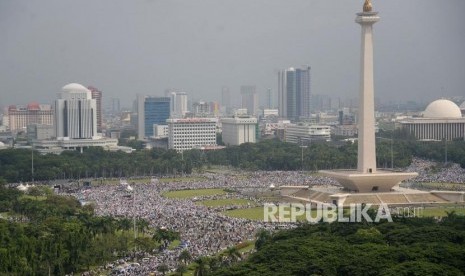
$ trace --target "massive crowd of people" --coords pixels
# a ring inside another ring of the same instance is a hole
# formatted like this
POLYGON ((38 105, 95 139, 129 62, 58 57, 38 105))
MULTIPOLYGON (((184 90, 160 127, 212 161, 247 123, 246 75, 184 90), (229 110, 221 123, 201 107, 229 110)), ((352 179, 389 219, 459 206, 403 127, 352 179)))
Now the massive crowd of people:
MULTIPOLYGON (((92 202, 96 205, 95 211, 97 215, 130 218, 134 217, 146 219, 152 228, 164 228, 178 232, 188 251, 194 259, 200 256, 213 255, 229 247, 248 240, 253 240, 256 234, 261 228, 272 231, 278 228, 276 224, 259 221, 229 217, 220 212, 221 208, 211 208, 195 202, 196 200, 226 198, 243 198, 253 201, 255 206, 259 206, 264 203, 262 199, 252 196, 272 190, 270 186, 278 187, 284 185, 312 185, 316 187, 338 189, 338 184, 332 179, 317 175, 312 175, 300 172, 275 172, 254 172, 237 174, 217 174, 207 173, 202 175, 206 180, 181 182, 172 182, 158 181, 148 184, 139 183, 135 180, 129 180, 132 190, 130 191, 120 185, 102 185, 73 193, 73 195, 85 201, 92 202), (205 188, 225 188, 239 192, 225 195, 204 196, 194 199, 173 199, 162 196, 167 191, 187 189, 202 189, 205 188)), ((419 159, 414 159, 411 165, 407 170, 418 172, 419 176, 413 180, 420 182, 444 182, 465 183, 465 170, 454 164, 438 169, 433 162, 419 159)), ((131 267, 131 274, 142 275, 155 271, 159 265, 164 264, 168 266, 170 270, 174 270, 178 262, 178 257, 183 249, 178 247, 172 250, 167 249, 160 253, 155 255, 136 266, 131 267)), ((279 229, 296 227, 291 223, 281 223, 279 229)), ((235 206, 235 208, 245 208, 250 206, 235 206)))
MULTIPOLYGON (((279 229, 295 227, 293 223, 280 223, 279 225, 252 220, 230 217, 218 212, 217 208, 211 208, 195 202, 197 200, 211 198, 243 198, 253 201, 255 205, 263 204, 259 198, 249 196, 251 191, 261 192, 270 190, 269 186, 272 184, 276 186, 287 185, 308 185, 324 179, 324 182, 331 181, 320 176, 311 176, 297 172, 255 172, 255 173, 236 175, 205 174, 206 180, 202 181, 174 182, 165 182, 159 181, 155 184, 144 184, 129 180, 132 191, 118 185, 107 185, 94 187, 72 194, 85 202, 93 202, 96 207, 95 211, 97 215, 119 217, 134 217, 146 219, 152 228, 166 228, 180 233, 181 239, 187 245, 187 249, 193 258, 215 254, 229 247, 248 240, 253 240, 258 230, 263 229, 272 231, 278 227, 279 229), (171 199, 163 196, 164 192, 186 188, 191 189, 214 188, 226 188, 238 191, 238 193, 221 196, 182 199, 171 199)), ((178 257, 183 248, 176 248, 172 250, 166 250, 161 254, 157 254, 140 265, 129 268, 136 274, 144 274, 156 270, 159 265, 166 264, 170 269, 174 269, 178 262, 178 257)))
POLYGON ((451 163, 445 164, 440 164, 436 162, 426 160, 417 158, 413 158, 411 165, 407 169, 407 171, 412 172, 417 172, 419 175, 410 181, 416 182, 437 183, 465 183, 465 168, 461 168, 459 164, 451 163))

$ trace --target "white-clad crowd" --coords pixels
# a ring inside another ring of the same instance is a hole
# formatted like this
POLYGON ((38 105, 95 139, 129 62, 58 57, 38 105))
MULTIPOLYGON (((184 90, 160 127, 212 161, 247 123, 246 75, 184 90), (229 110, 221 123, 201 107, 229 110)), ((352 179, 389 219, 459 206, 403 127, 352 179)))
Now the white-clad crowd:
MULTIPOLYGON (((269 191, 269 187, 272 183, 277 187, 281 185, 308 185, 316 183, 336 183, 331 180, 320 176, 311 176, 297 172, 256 172, 248 174, 234 175, 205 174, 206 180, 185 182, 166 182, 159 181, 155 184, 139 184, 130 179, 132 190, 122 189, 120 185, 106 185, 95 187, 73 194, 82 200, 95 203, 97 215, 103 216, 124 217, 132 218, 134 215, 138 218, 146 219, 153 228, 163 227, 180 233, 181 240, 188 244, 187 249, 194 259, 200 256, 213 255, 229 247, 254 238, 258 230, 263 229, 272 231, 276 229, 291 228, 297 225, 290 223, 277 225, 272 223, 230 217, 218 212, 217 208, 210 208, 195 202, 192 198, 186 199, 172 199, 161 196, 164 192, 181 189, 224 188, 235 190, 239 192, 222 196, 201 197, 196 199, 217 198, 243 198, 254 201, 254 205, 262 205, 262 200, 249 196, 251 191, 269 191), (131 195, 135 192, 135 200, 131 195)), ((165 264, 172 270, 177 266, 177 259, 183 248, 177 248, 173 250, 166 250, 135 267, 130 267, 131 274, 146 274, 157 270, 158 265, 165 264)))

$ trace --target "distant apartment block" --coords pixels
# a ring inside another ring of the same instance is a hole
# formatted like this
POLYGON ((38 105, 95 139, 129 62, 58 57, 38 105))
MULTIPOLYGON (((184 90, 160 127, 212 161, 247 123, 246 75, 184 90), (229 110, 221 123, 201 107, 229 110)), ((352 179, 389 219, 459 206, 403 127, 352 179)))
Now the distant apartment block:
POLYGON ((193 106, 193 116, 196 117, 215 117, 219 115, 219 110, 220 108, 218 103, 216 102, 211 102, 199 101, 194 103, 193 102, 192 108, 193 106))
POLYGON ((168 145, 170 149, 174 149, 180 151, 192 149, 196 148, 200 149, 206 147, 213 147, 217 146, 216 139, 216 128, 218 121, 216 118, 189 118, 185 119, 167 119, 168 129, 168 145))
POLYGON ((171 91, 169 92, 168 92, 170 99, 171 108, 170 112, 170 116, 173 118, 183 118, 186 114, 188 111, 188 106, 187 101, 188 103, 187 97, 187 93, 183 92, 175 91, 171 91))
POLYGON ((101 133, 102 131, 102 118, 103 120, 102 113, 102 91, 101 91, 96 88, 92 86, 88 86, 88 88, 91 92, 91 98, 96 100, 96 118, 97 128, 97 132, 101 133))
POLYGON ((307 144, 312 141, 319 140, 329 141, 331 137, 331 130, 330 126, 326 125, 320 125, 298 124, 287 124, 285 130, 285 141, 287 142, 299 144, 307 144))
POLYGON ((7 110, 7 113, 4 117, 6 122, 8 122, 9 129, 13 132, 26 131, 28 125, 35 125, 39 124, 44 125, 53 125, 53 111, 51 105, 47 105, 35 103, 31 103, 26 106, 24 105, 10 105, 7 110))
POLYGON ((49 140, 55 137, 55 129, 53 125, 33 124, 27 126, 27 136, 29 141, 36 140, 49 140))
POLYGON ((349 137, 353 137, 357 135, 357 126, 353 124, 349 125, 338 125, 333 128, 333 131, 334 135, 338 136, 349 137))
POLYGON ((241 107, 247 109, 249 115, 258 115, 258 95, 256 91, 256 86, 252 86, 248 85, 250 86, 241 86, 241 107))
POLYGON ((153 138, 157 139, 166 138, 168 137, 168 125, 160 125, 157 124, 153 125, 153 131, 154 133, 153 138))

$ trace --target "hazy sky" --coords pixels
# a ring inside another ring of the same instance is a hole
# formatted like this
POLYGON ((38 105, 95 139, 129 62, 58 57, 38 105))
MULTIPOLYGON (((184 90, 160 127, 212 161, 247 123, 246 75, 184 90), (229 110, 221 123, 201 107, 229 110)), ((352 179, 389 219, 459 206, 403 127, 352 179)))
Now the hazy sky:
MULTIPOLYGON (((240 85, 256 85, 262 100, 268 87, 277 92, 277 70, 309 64, 312 68, 312 93, 344 98, 356 98, 359 81, 360 26, 354 22, 356 12, 361 11, 363 0, 108 0, 0 0, 0 106, 32 102, 51 103, 62 86, 72 82, 95 86, 104 92, 104 99, 119 97, 123 106, 130 106, 137 93, 162 96, 166 88, 176 88, 186 91, 192 99, 221 100, 221 86, 228 86, 234 99, 238 99, 240 85)), ((380 21, 374 25, 375 61, 375 96, 384 101, 418 100, 423 101, 457 95, 465 96, 465 0, 373 0, 374 10, 379 11, 380 21)))

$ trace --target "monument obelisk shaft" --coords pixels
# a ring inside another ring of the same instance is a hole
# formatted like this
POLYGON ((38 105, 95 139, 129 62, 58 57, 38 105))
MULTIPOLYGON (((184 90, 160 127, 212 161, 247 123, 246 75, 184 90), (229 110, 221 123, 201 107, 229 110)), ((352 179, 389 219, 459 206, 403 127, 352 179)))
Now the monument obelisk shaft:
POLYGON ((357 13, 356 22, 361 25, 361 58, 359 104, 358 127, 358 162, 356 171, 347 170, 337 171, 320 171, 323 175, 335 178, 346 190, 363 193, 372 192, 388 192, 392 190, 394 186, 407 179, 417 176, 417 173, 407 172, 391 172, 376 169, 376 162, 375 129, 374 104, 373 55, 373 24, 379 21, 378 12, 373 12, 370 0, 365 0, 362 13, 357 13))
POLYGON ((376 157, 375 134, 374 99, 373 59, 373 24, 379 21, 380 18, 377 16, 377 12, 371 12, 371 2, 367 0, 364 6, 363 12, 357 14, 356 23, 361 24, 361 62, 359 99, 358 132, 358 159, 357 170, 361 173, 376 173, 376 157))

